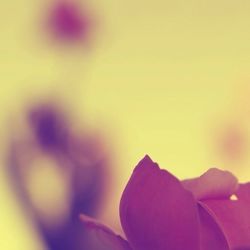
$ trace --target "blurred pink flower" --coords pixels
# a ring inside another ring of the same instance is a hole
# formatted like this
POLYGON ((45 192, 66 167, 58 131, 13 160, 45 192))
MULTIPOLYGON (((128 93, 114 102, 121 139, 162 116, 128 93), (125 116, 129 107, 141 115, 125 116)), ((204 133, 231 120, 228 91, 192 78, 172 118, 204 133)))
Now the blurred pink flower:
POLYGON ((244 157, 246 153, 247 135, 243 128, 235 125, 230 125, 228 126, 223 128, 223 129, 220 133, 217 140, 217 146, 219 153, 220 157, 224 158, 232 162, 233 161, 238 161, 244 157))
POLYGON ((48 14, 48 28, 50 31, 52 36, 62 42, 79 42, 79 41, 84 43, 88 40, 93 27, 93 22, 92 17, 80 4, 75 1, 69 1, 61 0, 55 2, 57 3, 53 6, 48 14))
POLYGON ((250 249, 250 183, 239 185, 237 179, 229 172, 216 169, 211 169, 198 178, 182 181, 182 182, 167 171, 162 169, 147 156, 137 165, 122 195, 120 203, 120 217, 122 226, 128 240, 126 240, 115 234, 111 230, 85 215, 81 215, 81 219, 87 229, 90 236, 94 237, 95 241, 94 245, 87 249, 105 249, 120 250, 124 249, 145 250, 181 250, 185 249, 192 250, 230 250, 250 249), (235 200, 229 199, 234 194, 238 198, 235 200))
POLYGON ((50 102, 46 102, 36 105, 32 105, 27 114, 25 121, 27 124, 26 130, 21 130, 13 131, 18 133, 11 142, 9 157, 8 168, 11 180, 26 212, 31 216, 39 232, 48 246, 50 250, 78 250, 84 248, 86 240, 84 230, 78 219, 79 213, 85 213, 94 217, 100 210, 100 205, 105 194, 109 177, 109 154, 101 144, 102 138, 98 135, 92 135, 83 128, 80 133, 75 131, 72 127, 72 122, 63 111, 59 105, 50 102), (39 190, 44 189, 48 191, 49 183, 54 182, 58 187, 53 186, 46 195, 47 199, 41 198, 41 193, 34 189, 34 185, 29 185, 29 183, 37 183, 38 180, 37 175, 42 182, 39 186, 39 190), (53 175, 40 175, 48 170, 52 171, 53 175), (59 196, 58 194, 57 189, 60 189, 59 196), (44 162, 43 159, 50 160, 44 162))

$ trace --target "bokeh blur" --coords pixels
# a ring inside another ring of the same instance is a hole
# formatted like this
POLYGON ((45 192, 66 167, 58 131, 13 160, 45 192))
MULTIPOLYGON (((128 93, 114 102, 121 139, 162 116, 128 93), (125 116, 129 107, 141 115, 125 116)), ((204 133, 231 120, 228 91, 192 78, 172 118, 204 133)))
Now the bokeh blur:
POLYGON ((22 0, 18 1, 1 1, 0 60, 1 150, 0 191, 0 249, 14 250, 67 249, 68 242, 77 242, 85 232, 75 232, 79 227, 75 219, 82 212, 101 220, 120 232, 118 209, 120 195, 136 163, 146 154, 177 176, 184 178, 195 176, 214 166, 232 171, 243 181, 250 180, 250 18, 249 14, 250 2, 243 0, 178 1, 160 0, 151 1, 133 0, 22 0), (63 240, 65 249, 58 245, 63 240))

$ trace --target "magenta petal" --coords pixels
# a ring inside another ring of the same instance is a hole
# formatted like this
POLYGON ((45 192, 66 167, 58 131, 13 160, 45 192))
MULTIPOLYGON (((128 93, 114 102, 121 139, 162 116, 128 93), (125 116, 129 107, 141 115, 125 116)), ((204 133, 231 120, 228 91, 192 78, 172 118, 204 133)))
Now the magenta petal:
POLYGON ((239 249, 250 248, 250 183, 246 184, 240 185, 238 190, 236 194, 237 200, 231 200, 227 199, 219 200, 208 200, 204 201, 207 206, 212 210, 216 219, 220 224, 228 240, 229 244, 232 249, 239 249))
POLYGON ((203 199, 220 198, 224 197, 225 198, 231 197, 230 196, 235 193, 238 187, 238 181, 236 177, 231 173, 227 171, 223 171, 215 168, 211 168, 206 172, 204 174, 197 178, 182 181, 183 186, 187 189, 191 191, 198 200, 203 199))
POLYGON ((205 204, 200 203, 199 206, 199 211, 201 226, 201 242, 202 250, 229 250, 229 246, 224 234, 221 228, 218 224, 217 222, 211 214, 209 209, 207 208, 205 204))
POLYGON ((93 219, 85 215, 80 215, 80 220, 84 223, 85 227, 85 233, 88 239, 88 244, 86 249, 91 250, 132 250, 127 241, 125 240, 121 237, 115 234, 112 230, 93 219))
POLYGON ((161 250, 171 249, 178 250, 188 249, 199 250, 199 221, 196 201, 191 193, 183 188, 179 180, 165 170, 160 170, 157 164, 153 162, 147 155, 138 165, 135 169, 123 193, 120 204, 120 213, 121 223, 127 237, 132 247, 137 250, 150 250, 154 249, 161 250))

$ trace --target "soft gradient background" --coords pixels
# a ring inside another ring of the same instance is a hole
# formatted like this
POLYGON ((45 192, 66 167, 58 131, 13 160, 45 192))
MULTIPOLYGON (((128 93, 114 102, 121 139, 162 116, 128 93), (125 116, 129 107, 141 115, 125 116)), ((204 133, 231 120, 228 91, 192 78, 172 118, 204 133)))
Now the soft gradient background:
POLYGON ((119 229, 118 218, 119 197, 136 163, 147 153, 162 166, 181 178, 191 177, 200 174, 208 168, 214 166, 233 171, 243 181, 250 180, 250 136, 250 6, 250 2, 246 0, 173 1, 165 0, 144 1, 140 0, 93 0, 86 3, 96 20, 96 29, 91 46, 70 48, 52 44, 46 40, 40 23, 46 10, 53 0, 1 1, 0 64, 1 145, 0 198, 0 249, 17 250, 30 250, 39 249, 37 238, 30 231, 27 216, 23 215, 6 179, 5 160, 8 138, 8 128, 16 115, 20 115, 25 105, 35 99, 59 94, 74 115, 90 127, 104 133, 113 151, 114 157, 113 171, 115 176, 112 189, 100 217, 106 223, 119 229))

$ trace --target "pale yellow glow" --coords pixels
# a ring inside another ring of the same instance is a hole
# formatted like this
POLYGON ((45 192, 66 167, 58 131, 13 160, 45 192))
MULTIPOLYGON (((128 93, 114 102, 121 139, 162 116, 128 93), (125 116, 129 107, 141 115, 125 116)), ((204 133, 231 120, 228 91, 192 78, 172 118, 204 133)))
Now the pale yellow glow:
POLYGON ((67 219, 69 215, 70 204, 71 198, 71 186, 69 185, 71 176, 68 168, 68 172, 66 166, 60 166, 60 163, 56 161, 52 158, 43 156, 38 156, 33 159, 34 160, 25 167, 29 168, 27 175, 25 179, 29 196, 34 207, 36 211, 40 216, 45 224, 52 228, 57 227, 64 223, 67 219))
POLYGON ((230 198, 230 200, 235 201, 239 200, 237 199, 239 198, 235 195, 232 195, 230 198))

